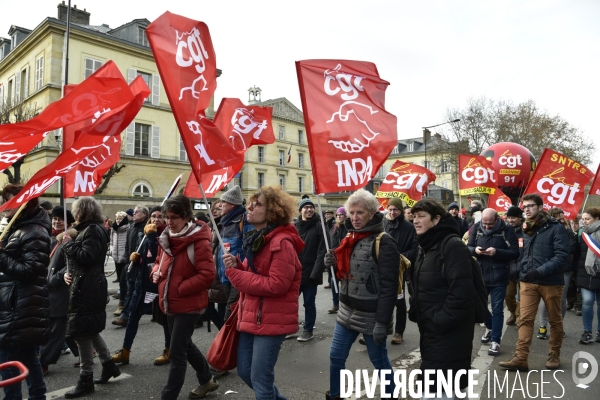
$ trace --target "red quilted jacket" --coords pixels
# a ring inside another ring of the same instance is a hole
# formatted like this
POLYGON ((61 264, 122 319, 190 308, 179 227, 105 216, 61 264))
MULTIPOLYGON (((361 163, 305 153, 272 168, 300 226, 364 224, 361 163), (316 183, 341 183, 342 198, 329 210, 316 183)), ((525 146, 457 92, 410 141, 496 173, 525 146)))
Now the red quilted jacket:
POLYGON ((240 292, 238 319, 238 331, 259 335, 270 336, 295 333, 298 328, 298 298, 301 279, 302 267, 298 257, 304 245, 292 224, 277 227, 265 237, 265 243, 260 251, 254 257, 254 263, 257 273, 253 272, 247 264, 247 259, 236 268, 230 268, 226 269, 227 276, 231 282, 240 292))
POLYGON ((215 268, 210 245, 211 235, 208 225, 202 224, 193 227, 187 235, 182 237, 170 237, 168 229, 165 229, 159 238, 159 247, 153 272, 160 268, 160 278, 158 284, 160 305, 162 312, 170 314, 179 314, 200 311, 208 306, 208 289, 214 280, 215 268), (187 248, 192 243, 194 247, 194 265, 190 260, 187 248))

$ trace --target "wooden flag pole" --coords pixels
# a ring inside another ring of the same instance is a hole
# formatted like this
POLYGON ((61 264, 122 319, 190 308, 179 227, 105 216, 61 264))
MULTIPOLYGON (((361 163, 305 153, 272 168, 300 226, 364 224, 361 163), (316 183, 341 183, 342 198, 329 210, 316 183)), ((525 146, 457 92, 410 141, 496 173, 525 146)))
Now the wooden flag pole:
POLYGON ((202 196, 208 211, 209 217, 210 220, 213 226, 213 232, 215 232, 218 239, 220 245, 223 251, 223 254, 226 254, 227 252, 224 246, 224 244, 222 238, 218 229, 216 223, 212 214, 212 212, 210 212, 210 206, 207 200, 207 198, 205 192, 201 183, 200 182, 199 186, 202 196))
POLYGON ((27 206, 28 202, 24 202, 19 208, 15 214, 5 228, 0 236, 0 242, 8 232, 10 229, 12 225, 18 218, 23 209, 27 206))

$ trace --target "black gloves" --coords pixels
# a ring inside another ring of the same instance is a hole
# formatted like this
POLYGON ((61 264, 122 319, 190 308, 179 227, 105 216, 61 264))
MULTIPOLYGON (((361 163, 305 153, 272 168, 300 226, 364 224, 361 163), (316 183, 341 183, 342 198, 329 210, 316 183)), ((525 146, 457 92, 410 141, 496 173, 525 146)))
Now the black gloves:
POLYGON ((542 278, 542 274, 536 269, 531 269, 522 279, 521 277, 521 281, 529 283, 533 282, 541 278, 542 278))

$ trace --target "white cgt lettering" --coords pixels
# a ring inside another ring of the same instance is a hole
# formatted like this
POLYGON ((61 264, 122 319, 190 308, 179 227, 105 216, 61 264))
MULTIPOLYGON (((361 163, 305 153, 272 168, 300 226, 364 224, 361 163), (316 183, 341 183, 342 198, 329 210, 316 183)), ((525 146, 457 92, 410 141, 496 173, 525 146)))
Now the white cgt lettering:
POLYGON ((506 202, 505 199, 500 197, 496 201, 496 206, 502 209, 507 210, 510 208, 511 204, 506 202))
POLYGON ((360 158, 354 158, 356 159, 335 161, 338 169, 338 186, 342 187, 361 184, 367 182, 371 179, 373 170, 371 157, 369 156, 366 161, 360 158))
POLYGON ((339 63, 334 70, 325 70, 324 92, 330 96, 335 96, 340 90, 343 91, 341 98, 346 101, 352 100, 357 98, 359 94, 358 91, 365 91, 361 84, 363 77, 345 73, 338 73, 339 69, 341 69, 341 65, 339 63))
POLYGON ((548 201, 556 205, 564 204, 565 199, 568 204, 574 205, 575 201, 574 196, 580 191, 578 182, 572 186, 559 182, 555 182, 552 178, 544 177, 539 180, 536 187, 539 193, 550 194, 547 198, 548 201))
POLYGON ((183 34, 182 36, 187 35, 187 41, 179 38, 177 43, 176 64, 182 67, 188 67, 195 63, 196 63, 195 68, 198 73, 204 72, 205 68, 205 60, 209 58, 209 54, 206 50, 201 38, 199 30, 195 28, 189 33, 183 34))
POLYGON ((227 173, 226 173, 222 175, 213 175, 212 180, 207 190, 205 191, 208 193, 215 193, 221 186, 227 182, 227 173))
POLYGON ((473 181, 477 184, 483 184, 489 181, 496 183, 496 180, 494 176, 495 171, 491 169, 478 166, 476 167, 471 167, 463 169, 461 175, 463 180, 468 181, 473 181))
POLYGON ((82 172, 76 169, 76 175, 74 191, 75 193, 79 192, 83 193, 92 192, 96 189, 96 185, 93 178, 93 172, 89 171, 85 171, 82 176, 82 172))
POLYGON ((502 155, 504 156, 499 157, 498 162, 502 165, 504 165, 510 168, 514 168, 517 166, 522 166, 521 155, 511 156, 506 156, 502 155))
POLYGON ((383 183, 392 183, 394 189, 401 190, 407 190, 411 188, 415 185, 415 189, 421 193, 423 193, 424 186, 428 180, 427 174, 399 174, 392 171, 388 173, 383 183), (389 179, 390 176, 394 179, 389 179))

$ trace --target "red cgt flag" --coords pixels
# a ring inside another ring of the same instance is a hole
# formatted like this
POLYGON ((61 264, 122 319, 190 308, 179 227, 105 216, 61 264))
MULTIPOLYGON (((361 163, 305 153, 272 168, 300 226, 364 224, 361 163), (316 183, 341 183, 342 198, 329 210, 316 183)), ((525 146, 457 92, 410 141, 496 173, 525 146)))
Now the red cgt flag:
POLYGON ((299 84, 314 179, 315 194, 355 190, 365 186, 384 162, 397 144, 396 117, 385 110, 384 103, 385 90, 390 83, 380 78, 375 64, 368 62, 345 60, 305 60, 296 62, 296 67, 299 84))
POLYGON ((600 195, 600 178, 599 180, 600 172, 600 165, 599 165, 593 181, 590 188, 589 193, 589 194, 594 195, 600 195))
MULTIPOLYGON (((240 172, 244 164, 240 164, 202 175, 202 185, 205 190, 206 198, 214 198, 215 194, 219 192, 226 185, 240 172)), ((198 199, 203 198, 194 174, 191 173, 184 189, 184 195, 189 196, 187 197, 198 199)))
POLYGON ((459 195, 464 196, 474 194, 493 194, 498 190, 496 175, 495 171, 489 161, 482 156, 459 154, 459 195))
POLYGON ((544 209, 548 210, 555 207, 559 207, 563 209, 566 219, 575 219, 580 208, 584 200, 584 188, 594 176, 590 170, 584 165, 556 151, 546 148, 543 153, 535 170, 523 194, 535 193, 540 195, 544 201, 544 209))
POLYGON ((109 61, 79 85, 63 98, 49 105, 37 116, 27 121, 13 124, 0 125, 0 170, 4 170, 25 155, 51 131, 60 128, 82 121, 90 119, 107 109, 114 109, 130 102, 133 98, 126 82, 113 61, 109 61))
POLYGON ((215 115, 214 120, 215 125, 230 142, 235 149, 243 152, 253 145, 260 144, 271 144, 275 142, 272 121, 272 107, 250 106, 245 106, 238 98, 223 98, 215 115))
MULTIPOLYGON (((67 172, 64 179, 64 196, 67 198, 78 196, 90 196, 94 194, 103 177, 104 173, 113 165, 120 160, 121 144, 121 134, 110 136, 97 148, 79 162, 76 167, 67 172)), ((131 113, 137 108, 138 112, 143 102, 150 93, 149 89, 144 80, 139 76, 131 82, 130 87, 132 92, 135 96, 134 101, 129 105, 131 113)), ((101 123, 98 119, 93 119, 85 122, 87 126, 74 134, 73 135, 78 143, 83 143, 87 140, 84 136, 89 134, 91 130, 91 125, 95 123, 101 123)), ((123 110, 122 108, 114 110, 106 111, 106 115, 113 115, 123 110)), ((66 149, 71 149, 71 145, 66 149)))
POLYGON ((146 33, 179 130, 193 170, 200 181, 202 174, 232 166, 243 162, 243 156, 239 155, 229 143, 227 139, 205 115, 204 110, 208 107, 216 86, 216 59, 208 27, 204 23, 166 12, 148 26, 146 33))
POLYGON ((510 198, 503 193, 499 188, 493 192, 495 193, 489 195, 488 202, 488 207, 494 209, 498 212, 505 213, 512 205, 510 198))
POLYGON ((412 163, 397 160, 392 166, 378 190, 376 196, 384 207, 387 207, 387 203, 390 198, 397 197, 404 201, 410 208, 426 194, 429 183, 435 181, 436 175, 426 168, 412 163))
POLYGON ((143 104, 145 98, 149 95, 150 91, 140 76, 136 81, 132 82, 132 90, 138 90, 137 94, 129 91, 130 97, 134 99, 117 109, 100 116, 99 120, 88 127, 80 134, 76 134, 76 139, 70 148, 60 154, 55 160, 35 174, 27 183, 18 195, 12 198, 0 207, 0 211, 9 208, 15 208, 33 198, 40 196, 53 184, 70 171, 82 163, 86 166, 93 166, 110 156, 109 151, 111 140, 122 132, 136 116, 143 104))

